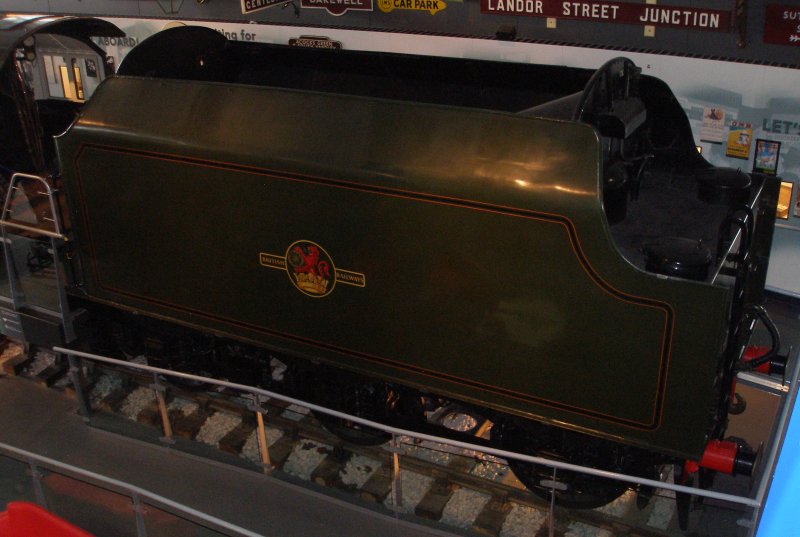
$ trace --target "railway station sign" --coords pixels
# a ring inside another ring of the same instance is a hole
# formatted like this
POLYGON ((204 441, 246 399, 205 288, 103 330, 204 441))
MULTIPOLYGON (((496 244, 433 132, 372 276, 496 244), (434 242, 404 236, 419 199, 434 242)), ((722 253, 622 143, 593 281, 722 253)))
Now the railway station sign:
POLYGON ((589 21, 611 23, 648 25, 722 32, 731 31, 731 11, 689 7, 623 2, 612 2, 597 0, 568 0, 564 1, 542 0, 481 0, 481 12, 485 14, 512 15, 589 21))
POLYGON ((248 14, 252 13, 277 5, 282 4, 286 2, 286 0, 241 0, 241 10, 243 14, 248 14))
POLYGON ((325 9, 332 15, 339 16, 351 10, 362 11, 373 11, 373 0, 301 0, 301 7, 308 8, 325 9))
POLYGON ((800 5, 791 6, 778 4, 768 4, 766 8, 765 22, 763 36, 764 42, 774 44, 800 46, 800 5))
POLYGON ((378 6, 381 11, 385 13, 389 13, 395 10, 428 11, 432 16, 448 7, 444 0, 378 0, 378 6))
POLYGON ((303 35, 297 38, 291 38, 288 42, 290 46, 325 49, 342 49, 342 43, 339 41, 333 40, 327 37, 303 35))

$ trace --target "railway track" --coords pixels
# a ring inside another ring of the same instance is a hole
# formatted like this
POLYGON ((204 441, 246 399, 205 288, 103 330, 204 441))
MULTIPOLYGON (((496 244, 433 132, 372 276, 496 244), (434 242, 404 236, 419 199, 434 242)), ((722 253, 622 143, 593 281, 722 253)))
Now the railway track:
MULTIPOLYGON (((550 536, 550 504, 525 489, 515 478, 504 461, 488 455, 406 437, 396 437, 382 446, 363 446, 346 443, 323 428, 308 410, 273 399, 262 402, 272 471, 345 493, 355 502, 383 504, 387 509, 437 522, 462 532, 493 537, 550 536)), ((164 394, 172 435, 184 441, 200 444, 258 468, 261 462, 253 401, 227 391, 197 391, 169 385, 164 394)), ((681 535, 674 520, 674 499, 668 491, 657 491, 647 505, 637 505, 636 493, 630 491, 615 502, 595 510, 572 510, 555 507, 553 535, 561 537, 659 537, 681 535)), ((120 421, 162 431, 161 414, 152 376, 95 364, 88 373, 85 391, 93 411, 120 421)), ((45 386, 72 392, 66 366, 49 353, 39 352, 30 357, 17 356, 3 363, 4 373, 21 375, 45 386)), ((483 436, 490 424, 475 424, 472 417, 447 407, 429 415, 429 420, 456 430, 470 429, 483 436)))

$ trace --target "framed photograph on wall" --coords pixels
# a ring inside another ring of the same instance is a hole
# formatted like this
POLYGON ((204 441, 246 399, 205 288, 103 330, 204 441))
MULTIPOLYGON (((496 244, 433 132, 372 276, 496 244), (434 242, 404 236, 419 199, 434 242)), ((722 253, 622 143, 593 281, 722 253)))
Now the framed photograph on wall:
POLYGON ((754 159, 753 171, 766 174, 773 175, 777 174, 778 161, 781 142, 767 140, 761 139, 757 139, 756 143, 754 159))

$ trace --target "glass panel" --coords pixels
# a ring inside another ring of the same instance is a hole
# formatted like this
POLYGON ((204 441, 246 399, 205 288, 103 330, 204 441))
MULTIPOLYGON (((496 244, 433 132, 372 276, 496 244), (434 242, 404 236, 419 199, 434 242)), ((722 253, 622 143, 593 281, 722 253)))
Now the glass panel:
POLYGON ((9 302, 11 299, 11 293, 8 276, 6 261, 5 247, 0 248, 0 298, 7 299, 9 302))
MULTIPOLYGON (((6 250, 4 246, 0 250, 0 298, 7 299, 10 303, 11 299, 11 291, 9 283, 6 261, 6 250)), ((9 172, 9 176, 4 175, 4 170, 0 169, 0 204, 4 204, 10 181, 10 169, 9 172)))
POLYGON ((56 228, 51 201, 46 185, 43 180, 25 177, 17 175, 12 189, 7 210, 4 216, 4 220, 28 226, 48 232, 55 232, 56 228))
MULTIPOLYGON (((686 513, 687 530, 681 530, 679 510, 675 492, 665 489, 649 489, 644 486, 639 493, 633 486, 621 496, 608 504, 592 509, 562 509, 557 505, 552 514, 554 522, 555 534, 567 537, 613 537, 617 535, 658 535, 666 537, 684 537, 691 535, 698 537, 747 537, 750 532, 748 525, 753 515, 752 509, 739 504, 694 496, 689 500, 686 513)), ((712 489, 736 495, 748 496, 748 483, 735 482, 733 477, 717 474, 712 489)), ((673 469, 665 465, 663 478, 665 483, 673 483, 673 469)), ((547 526, 549 520, 545 520, 544 527, 535 535, 548 535, 547 526)), ((694 476, 691 481, 695 488, 698 484, 698 477, 694 476)))
POLYGON ((40 177, 17 173, 12 179, 7 202, 3 212, 6 254, 12 267, 9 274, 14 302, 17 307, 28 306, 38 306, 54 312, 59 312, 59 297, 54 259, 54 239, 42 234, 59 233, 48 183, 40 177))
POLYGON ((45 472, 42 483, 49 510, 70 523, 93 534, 120 537, 137 537, 136 523, 131 499, 127 496, 119 494, 55 473, 45 472))
POLYGON ((150 505, 144 506, 144 517, 146 532, 147 535, 159 536, 160 535, 174 537, 220 537, 225 535, 225 534, 206 528, 188 520, 179 517, 150 505))
POLYGON ((779 193, 776 217, 780 219, 788 220, 791 203, 793 187, 793 182, 784 182, 781 182, 780 192, 779 193))
POLYGON ((35 503, 35 495, 33 487, 33 483, 28 465, 22 462, 4 456, 0 456, 0 511, 4 511, 8 502, 15 501, 25 501, 35 503))
POLYGON ((7 233, 12 254, 12 260, 19 284, 18 290, 24 297, 25 305, 41 307, 53 311, 59 311, 58 294, 51 239, 32 238, 12 233, 7 233))

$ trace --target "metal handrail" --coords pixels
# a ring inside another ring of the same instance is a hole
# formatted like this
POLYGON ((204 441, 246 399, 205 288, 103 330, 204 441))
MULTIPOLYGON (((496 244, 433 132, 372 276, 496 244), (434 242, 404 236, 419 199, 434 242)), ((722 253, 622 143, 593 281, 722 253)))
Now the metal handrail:
POLYGON ((155 507, 163 508, 174 515, 196 523, 202 521, 200 525, 216 531, 223 531, 230 535, 234 535, 246 537, 262 537, 262 535, 204 513, 134 485, 115 479, 47 457, 32 453, 0 442, 0 453, 29 464, 34 461, 37 466, 60 472, 72 478, 77 478, 92 485, 101 487, 112 492, 124 491, 135 502, 144 498, 155 507))
MULTIPOLYGON (((755 508, 761 508, 764 499, 762 493, 756 499, 665 482, 572 464, 509 451, 426 434, 382 424, 267 390, 251 386, 130 362, 61 347, 53 347, 54 352, 70 356, 138 369, 152 373, 220 386, 259 396, 272 398, 366 426, 382 430, 393 435, 400 435, 480 452, 503 458, 509 458, 546 466, 560 470, 572 471, 615 480, 720 500, 755 508)), ((797 379, 800 367, 797 367, 792 382, 792 389, 797 390, 797 379)))
POLYGON ((36 233, 52 238, 68 241, 68 237, 63 233, 60 227, 60 219, 58 209, 54 200, 53 191, 46 179, 40 176, 18 172, 13 175, 10 180, 8 194, 4 200, 2 216, 0 218, 0 226, 14 228, 36 233), (10 209, 11 202, 13 195, 13 190, 17 189, 16 185, 19 181, 18 178, 35 181, 41 184, 45 191, 41 193, 48 198, 51 213, 53 216, 53 231, 42 229, 34 226, 30 226, 9 221, 6 216, 10 209))
POLYGON ((65 235, 55 232, 42 229, 37 227, 20 224, 4 220, 0 220, 0 226, 27 231, 50 238, 60 239, 68 243, 69 238, 65 235))

